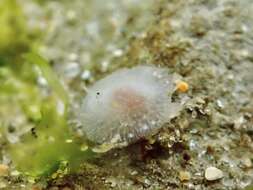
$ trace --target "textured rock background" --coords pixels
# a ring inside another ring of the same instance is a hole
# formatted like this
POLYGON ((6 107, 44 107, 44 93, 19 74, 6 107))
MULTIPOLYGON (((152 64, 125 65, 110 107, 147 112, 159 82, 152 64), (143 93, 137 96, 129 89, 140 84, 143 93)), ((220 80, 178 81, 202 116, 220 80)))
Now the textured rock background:
MULTIPOLYGON (((73 110, 78 109, 80 100, 84 94, 83 87, 110 73, 117 68, 126 67, 141 64, 151 63, 165 67, 183 76, 184 81, 189 84, 189 90, 185 93, 175 93, 173 98, 185 102, 184 108, 180 115, 164 127, 154 138, 151 143, 144 141, 130 146, 124 149, 113 150, 89 162, 85 162, 77 173, 54 179, 49 179, 48 189, 114 189, 192 189, 196 190, 231 189, 242 189, 253 183, 253 53, 253 4, 251 0, 236 1, 230 0, 148 1, 135 0, 123 1, 84 1, 79 0, 71 1, 20 1, 28 20, 28 26, 32 29, 36 28, 46 33, 39 48, 41 53, 52 62, 52 67, 66 87, 71 97, 73 110), (221 170, 223 175, 213 181, 207 180, 204 175, 207 168, 212 166, 221 170)), ((14 182, 13 188, 23 180, 14 182)), ((40 181, 37 186, 44 184, 40 181)), ((30 183, 26 182, 28 188, 30 183)))

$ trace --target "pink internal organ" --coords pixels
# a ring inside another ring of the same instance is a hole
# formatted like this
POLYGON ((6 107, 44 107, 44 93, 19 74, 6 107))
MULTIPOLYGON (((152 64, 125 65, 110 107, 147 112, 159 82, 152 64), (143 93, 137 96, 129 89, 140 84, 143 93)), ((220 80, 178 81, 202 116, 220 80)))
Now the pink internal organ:
POLYGON ((114 92, 112 100, 112 104, 117 110, 118 111, 129 116, 136 116, 147 111, 147 108, 145 102, 146 101, 144 96, 140 95, 139 93, 135 91, 130 88, 122 88, 118 89, 114 92))

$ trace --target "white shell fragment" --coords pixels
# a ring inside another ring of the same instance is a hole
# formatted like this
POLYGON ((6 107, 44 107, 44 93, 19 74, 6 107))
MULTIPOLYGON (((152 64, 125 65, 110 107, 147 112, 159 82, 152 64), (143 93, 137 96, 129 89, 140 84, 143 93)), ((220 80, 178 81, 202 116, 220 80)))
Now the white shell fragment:
POLYGON ((223 176, 223 172, 219 169, 215 167, 208 167, 205 171, 205 176, 206 180, 211 181, 217 180, 222 178, 223 176))
POLYGON ((151 66, 138 66, 130 69, 122 69, 117 71, 97 82, 87 90, 87 94, 81 107, 79 118, 82 124, 82 128, 89 140, 99 144, 106 143, 126 145, 142 138, 150 136, 172 118, 176 116, 181 107, 179 104, 171 102, 171 95, 175 88, 174 83, 175 79, 175 75, 169 75, 168 70, 151 66))

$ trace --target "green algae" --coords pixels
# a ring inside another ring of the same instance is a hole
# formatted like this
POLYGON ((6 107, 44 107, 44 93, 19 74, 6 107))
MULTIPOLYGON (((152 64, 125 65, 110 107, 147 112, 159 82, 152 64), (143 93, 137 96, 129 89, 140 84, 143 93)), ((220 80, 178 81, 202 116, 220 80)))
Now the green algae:
POLYGON ((0 96, 0 115, 1 139, 2 144, 9 143, 2 148, 11 159, 15 167, 23 174, 36 177, 50 175, 60 169, 64 162, 69 163, 66 167, 68 171, 73 171, 77 169, 82 161, 92 156, 91 150, 81 150, 85 143, 78 137, 73 136, 67 122, 68 96, 57 77, 52 70, 48 62, 38 54, 30 52, 32 48, 36 51, 42 34, 38 31, 29 30, 27 26, 26 19, 22 11, 19 3, 15 0, 5 0, 0 2, 0 22, 2 29, 0 32, 0 96), (54 92, 44 96, 45 90, 38 83, 38 77, 45 77, 49 87, 45 87, 54 92), (22 121, 17 124, 16 120, 22 121), (62 109, 61 114, 58 109, 62 109))
POLYGON ((27 134, 22 137, 22 142, 18 144, 13 144, 9 150, 12 158, 17 169, 25 173, 25 174, 37 177, 40 176, 46 176, 50 175, 58 170, 60 165, 63 161, 67 161, 69 165, 68 164, 70 171, 77 169, 80 163, 84 160, 93 156, 89 150, 81 151, 82 141, 79 142, 79 144, 75 141, 75 137, 70 134, 65 119, 58 115, 57 111, 51 106, 55 104, 51 102, 45 102, 49 105, 44 105, 42 108, 42 118, 39 124, 34 128, 33 128, 31 133, 27 134), (27 162, 28 157, 29 161, 27 162))
MULTIPOLYGON (((58 170, 62 162, 68 162, 68 169, 71 171, 76 170, 82 161, 92 157, 93 153, 88 149, 83 151, 81 148, 85 142, 72 135, 67 123, 67 118, 68 98, 66 93, 59 81, 50 68, 47 61, 37 54, 31 53, 25 55, 26 60, 35 64, 40 68, 49 85, 55 93, 49 97, 41 99, 35 110, 39 110, 38 115, 34 116, 36 122, 30 133, 24 134, 21 138, 21 142, 11 145, 8 150, 17 169, 28 175, 37 177, 50 175, 58 170), (64 104, 61 111, 58 110, 59 104, 64 104), (29 162, 27 162, 27 158, 29 158, 29 162)), ((28 110, 31 105, 26 104, 28 110)), ((36 96, 40 96, 38 90, 36 96)))
MULTIPOLYGON (((28 53, 24 55, 24 56, 27 61, 38 66, 41 71, 43 76, 45 77, 48 83, 53 90, 61 100, 64 103, 65 107, 68 107, 69 100, 68 95, 66 91, 61 84, 57 77, 54 73, 49 65, 48 61, 47 61, 39 55, 35 53, 28 53)), ((66 115, 66 110, 68 109, 65 109, 64 112, 66 115)))
POLYGON ((0 23, 1 27, 0 36, 0 59, 2 63, 7 60, 11 59, 21 52, 22 52, 26 51, 29 47, 30 43, 29 38, 30 33, 27 29, 26 24, 25 17, 22 11, 20 6, 17 2, 16 0, 4 0, 0 2, 0 23))

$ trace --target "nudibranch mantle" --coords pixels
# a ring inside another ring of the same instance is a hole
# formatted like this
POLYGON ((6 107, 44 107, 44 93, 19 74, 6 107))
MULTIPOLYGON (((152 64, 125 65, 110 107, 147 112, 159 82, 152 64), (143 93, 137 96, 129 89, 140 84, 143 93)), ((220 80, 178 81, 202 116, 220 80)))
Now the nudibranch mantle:
POLYGON ((107 143, 126 145, 137 141, 140 139, 148 137, 152 135, 156 132, 167 122, 177 115, 181 107, 180 103, 175 103, 171 102, 171 96, 175 89, 175 81, 177 77, 175 74, 168 74, 168 69, 160 68, 153 66, 137 66, 129 69, 128 68, 118 70, 93 84, 87 91, 87 94, 82 103, 79 118, 82 125, 82 129, 89 140, 97 144, 102 144, 107 143))

